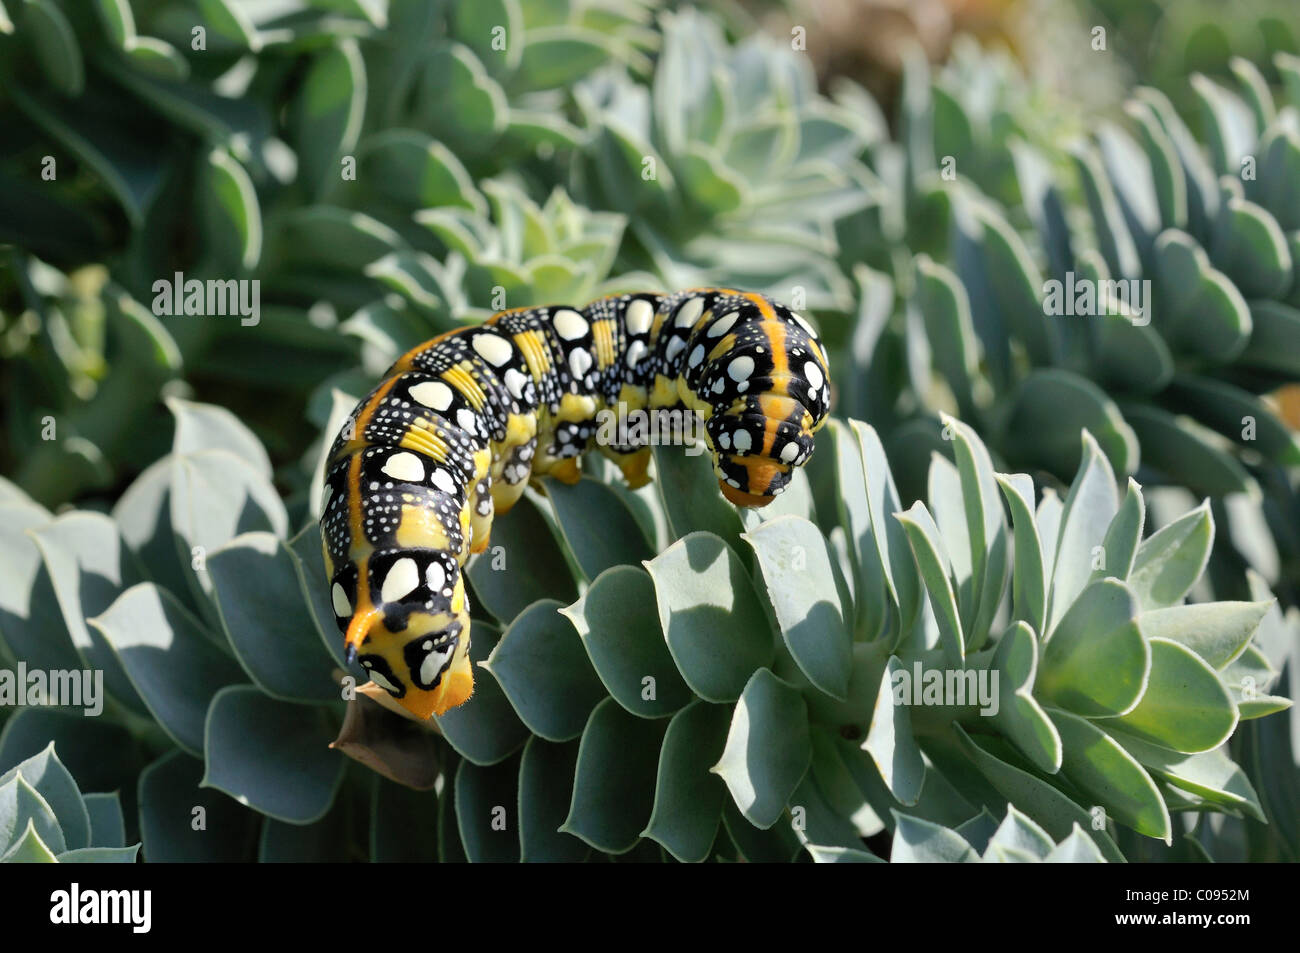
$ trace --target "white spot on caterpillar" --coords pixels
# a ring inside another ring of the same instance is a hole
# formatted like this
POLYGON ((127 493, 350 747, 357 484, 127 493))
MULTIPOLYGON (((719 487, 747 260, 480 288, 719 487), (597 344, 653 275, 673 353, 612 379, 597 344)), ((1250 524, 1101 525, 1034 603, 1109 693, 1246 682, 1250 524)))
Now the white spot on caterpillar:
POLYGON ((462 429, 472 433, 477 432, 477 420, 473 411, 467 408, 461 408, 457 413, 457 422, 462 429))
POLYGON ((369 668, 369 663, 366 663, 368 672, 372 680, 386 690, 396 693, 401 691, 398 687, 394 685, 384 676, 380 673, 369 668))
POLYGON ((436 469, 433 473, 431 479, 432 484, 437 488, 451 495, 455 494, 457 489, 456 485, 448 472, 442 469, 436 469))
POLYGON ((675 336, 669 343, 665 352, 665 359, 672 362, 686 347, 686 340, 675 336))
POLYGON ((584 349, 576 349, 570 354, 569 359, 570 369, 574 377, 579 378, 584 377, 592 365, 592 356, 584 349))
POLYGON ((638 299, 627 307, 625 319, 627 330, 634 334, 645 334, 651 329, 654 311, 650 303, 644 299, 638 299))
POLYGON ((744 453, 750 450, 752 446, 752 439, 751 435, 748 431, 741 429, 735 430, 733 441, 735 450, 739 452, 744 453))
POLYGON ((419 483, 424 480, 425 474, 423 465, 417 456, 409 452, 400 452, 390 456, 381 469, 383 473, 398 481, 412 483, 419 483))
POLYGON ((696 297, 690 299, 679 308, 674 324, 678 328, 684 328, 693 327, 703 311, 704 303, 703 298, 696 297))
POLYGON ((817 333, 807 320, 797 313, 791 311, 791 317, 807 332, 809 336, 815 340, 817 339, 817 333))
POLYGON ((707 337, 716 339, 727 333, 734 325, 738 319, 740 313, 733 311, 712 324, 706 334, 707 337))
POLYGON ((335 583, 332 588, 332 600, 334 610, 337 616, 346 618, 352 615, 352 607, 343 588, 339 583, 335 583))
POLYGON ((647 348, 643 341, 638 340, 633 342, 628 348, 625 359, 628 367, 635 367, 645 355, 647 348))
POLYGON ((418 402, 437 411, 445 411, 451 404, 454 396, 450 387, 442 381, 425 381, 410 388, 409 392, 411 397, 418 402))
POLYGON ((509 392, 517 399, 521 399, 528 379, 525 375, 515 368, 510 368, 505 373, 504 378, 504 382, 509 392))
POLYGON ((688 362, 690 367, 696 367, 703 361, 705 354, 704 346, 702 344, 695 347, 691 354, 688 362))
POLYGON ((715 394, 721 394, 725 388, 725 378, 721 377, 718 377, 714 384, 712 389, 715 394))
POLYGON ((571 309, 562 309, 554 314, 552 321, 554 327, 562 339, 570 341, 579 339, 586 335, 589 329, 588 323, 578 312, 571 309))
POLYGON ((728 375, 737 382, 744 381, 752 374, 755 368, 755 363, 752 357, 745 355, 736 358, 732 360, 728 367, 728 375))
POLYGON ((790 442, 781 450, 780 458, 783 462, 790 463, 794 461, 799 456, 799 448, 796 443, 790 442))
POLYGON ((509 361, 513 352, 512 346, 503 338, 490 334, 478 334, 473 337, 472 344, 475 351, 485 360, 495 366, 502 366, 509 361))
POLYGON ((448 659, 453 648, 449 645, 445 650, 431 652, 426 656, 420 667, 419 678, 420 682, 427 685, 433 682, 448 659))
POLYGON ((418 568, 414 560, 408 557, 399 559, 392 565, 385 579, 381 592, 381 600, 386 603, 397 602, 416 588, 419 584, 419 577, 418 568))
POLYGON ((804 371, 810 390, 815 391, 821 387, 824 381, 824 377, 820 369, 816 363, 812 361, 807 361, 804 367, 804 371))
POLYGON ((719 435, 718 440, 719 445, 725 449, 730 449, 730 434, 724 432, 719 435))
POLYGON ((446 581, 446 573, 444 568, 440 562, 435 559, 429 566, 426 572, 426 579, 429 589, 434 592, 441 590, 446 581))

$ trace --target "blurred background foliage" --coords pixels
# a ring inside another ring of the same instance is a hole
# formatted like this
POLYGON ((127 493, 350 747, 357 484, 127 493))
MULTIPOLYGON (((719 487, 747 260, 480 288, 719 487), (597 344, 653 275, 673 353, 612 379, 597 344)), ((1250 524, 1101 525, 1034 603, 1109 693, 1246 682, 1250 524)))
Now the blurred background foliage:
MULTIPOLYGON (((1030 473, 1040 491, 1067 495, 1087 428, 1115 473, 1144 485, 1148 529, 1163 528, 1207 498, 1216 529, 1209 564, 1191 599, 1300 601, 1300 452, 1295 384, 1300 372, 1300 23, 1289 0, 1234 3, 1099 0, 728 0, 711 4, 612 0, 0 0, 0 445, 1 499, 20 508, 112 515, 124 546, 140 554, 156 541, 178 459, 216 485, 229 478, 261 501, 249 519, 200 514, 178 537, 221 545, 250 528, 297 540, 311 537, 312 487, 324 427, 404 349, 503 307, 562 301, 579 304, 608 291, 732 284, 764 291, 814 315, 831 349, 836 414, 868 420, 881 435, 903 508, 929 495, 933 453, 952 458, 941 415, 950 412, 975 428, 999 471, 1030 473), (1045 316, 1043 282, 1070 274, 1152 281, 1153 321, 1045 316), (159 314, 155 281, 257 279, 261 320, 159 314), (236 477, 205 472, 203 439, 240 458, 236 477), (234 413, 237 431, 201 412, 185 434, 186 409, 212 405, 234 413)), ((120 717, 127 780, 152 761, 150 782, 185 774, 193 759, 167 761, 176 746, 138 703, 120 717)), ((161 582, 188 606, 194 633, 222 631, 211 584, 182 567, 161 582)), ((1289 750, 1268 720, 1244 726, 1234 743, 1257 752, 1289 750)), ((557 600, 576 598, 581 581, 555 579, 557 600)), ((493 616, 504 627, 527 605, 507 601, 493 616)), ((120 778, 80 779, 83 790, 110 790, 120 778)), ((107 611, 113 600, 100 593, 80 618, 107 611)), ((1245 832, 1219 838, 1244 856, 1245 832)))

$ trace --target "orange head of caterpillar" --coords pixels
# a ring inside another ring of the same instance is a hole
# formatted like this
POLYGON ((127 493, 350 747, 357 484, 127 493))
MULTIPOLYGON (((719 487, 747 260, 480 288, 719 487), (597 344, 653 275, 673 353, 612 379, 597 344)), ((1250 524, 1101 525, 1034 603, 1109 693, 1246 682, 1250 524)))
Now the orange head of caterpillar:
POLYGON ((357 661, 375 683, 412 714, 421 719, 443 714, 468 700, 473 692, 473 672, 469 656, 470 621, 463 580, 457 562, 446 552, 429 549, 377 551, 356 564, 350 562, 335 574, 333 585, 336 619, 345 636, 345 653, 349 662, 357 661))

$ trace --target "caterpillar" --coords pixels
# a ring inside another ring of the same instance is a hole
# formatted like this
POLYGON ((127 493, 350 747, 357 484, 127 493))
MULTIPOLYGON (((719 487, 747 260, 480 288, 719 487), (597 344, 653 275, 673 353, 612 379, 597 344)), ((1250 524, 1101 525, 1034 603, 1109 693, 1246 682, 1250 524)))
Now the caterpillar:
MULTIPOLYGON (((685 409, 699 414, 722 495, 738 506, 764 506, 786 487, 795 469, 807 462, 830 401, 827 359, 815 330, 802 316, 762 295, 727 289, 694 289, 670 295, 647 293, 603 297, 583 308, 549 306, 502 311, 483 323, 444 333, 404 354, 354 410, 327 454, 321 532, 333 608, 349 662, 358 661, 371 679, 418 719, 440 715, 468 700, 473 691, 469 608, 462 571, 469 556, 487 548, 493 518, 517 503, 530 479, 548 475, 570 484, 581 479, 578 461, 597 431, 597 414, 610 410, 685 409)), ((647 483, 651 447, 598 443, 600 451, 616 463, 631 488, 647 483)))

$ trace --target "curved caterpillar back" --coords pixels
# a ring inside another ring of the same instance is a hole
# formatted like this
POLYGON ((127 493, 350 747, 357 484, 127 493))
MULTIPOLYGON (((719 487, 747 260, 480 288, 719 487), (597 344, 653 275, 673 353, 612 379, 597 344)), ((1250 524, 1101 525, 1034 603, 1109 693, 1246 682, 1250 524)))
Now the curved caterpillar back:
MULTIPOLYGON (((561 305, 500 312, 482 325, 450 331, 405 354, 355 410, 331 449, 326 468, 326 498, 321 527, 334 610, 348 650, 379 686, 420 719, 443 713, 470 698, 474 685, 469 659, 470 623, 462 569, 469 555, 487 548, 492 518, 517 502, 530 478, 549 475, 570 483, 581 478, 577 460, 598 435, 600 413, 687 408, 704 420, 705 437, 723 496, 739 506, 761 506, 771 501, 813 452, 813 436, 829 410, 827 359, 812 327, 801 316, 760 295, 722 289, 696 289, 672 295, 641 294, 604 297, 579 310, 561 305)), ((651 447, 596 439, 633 488, 646 483, 651 447)))

